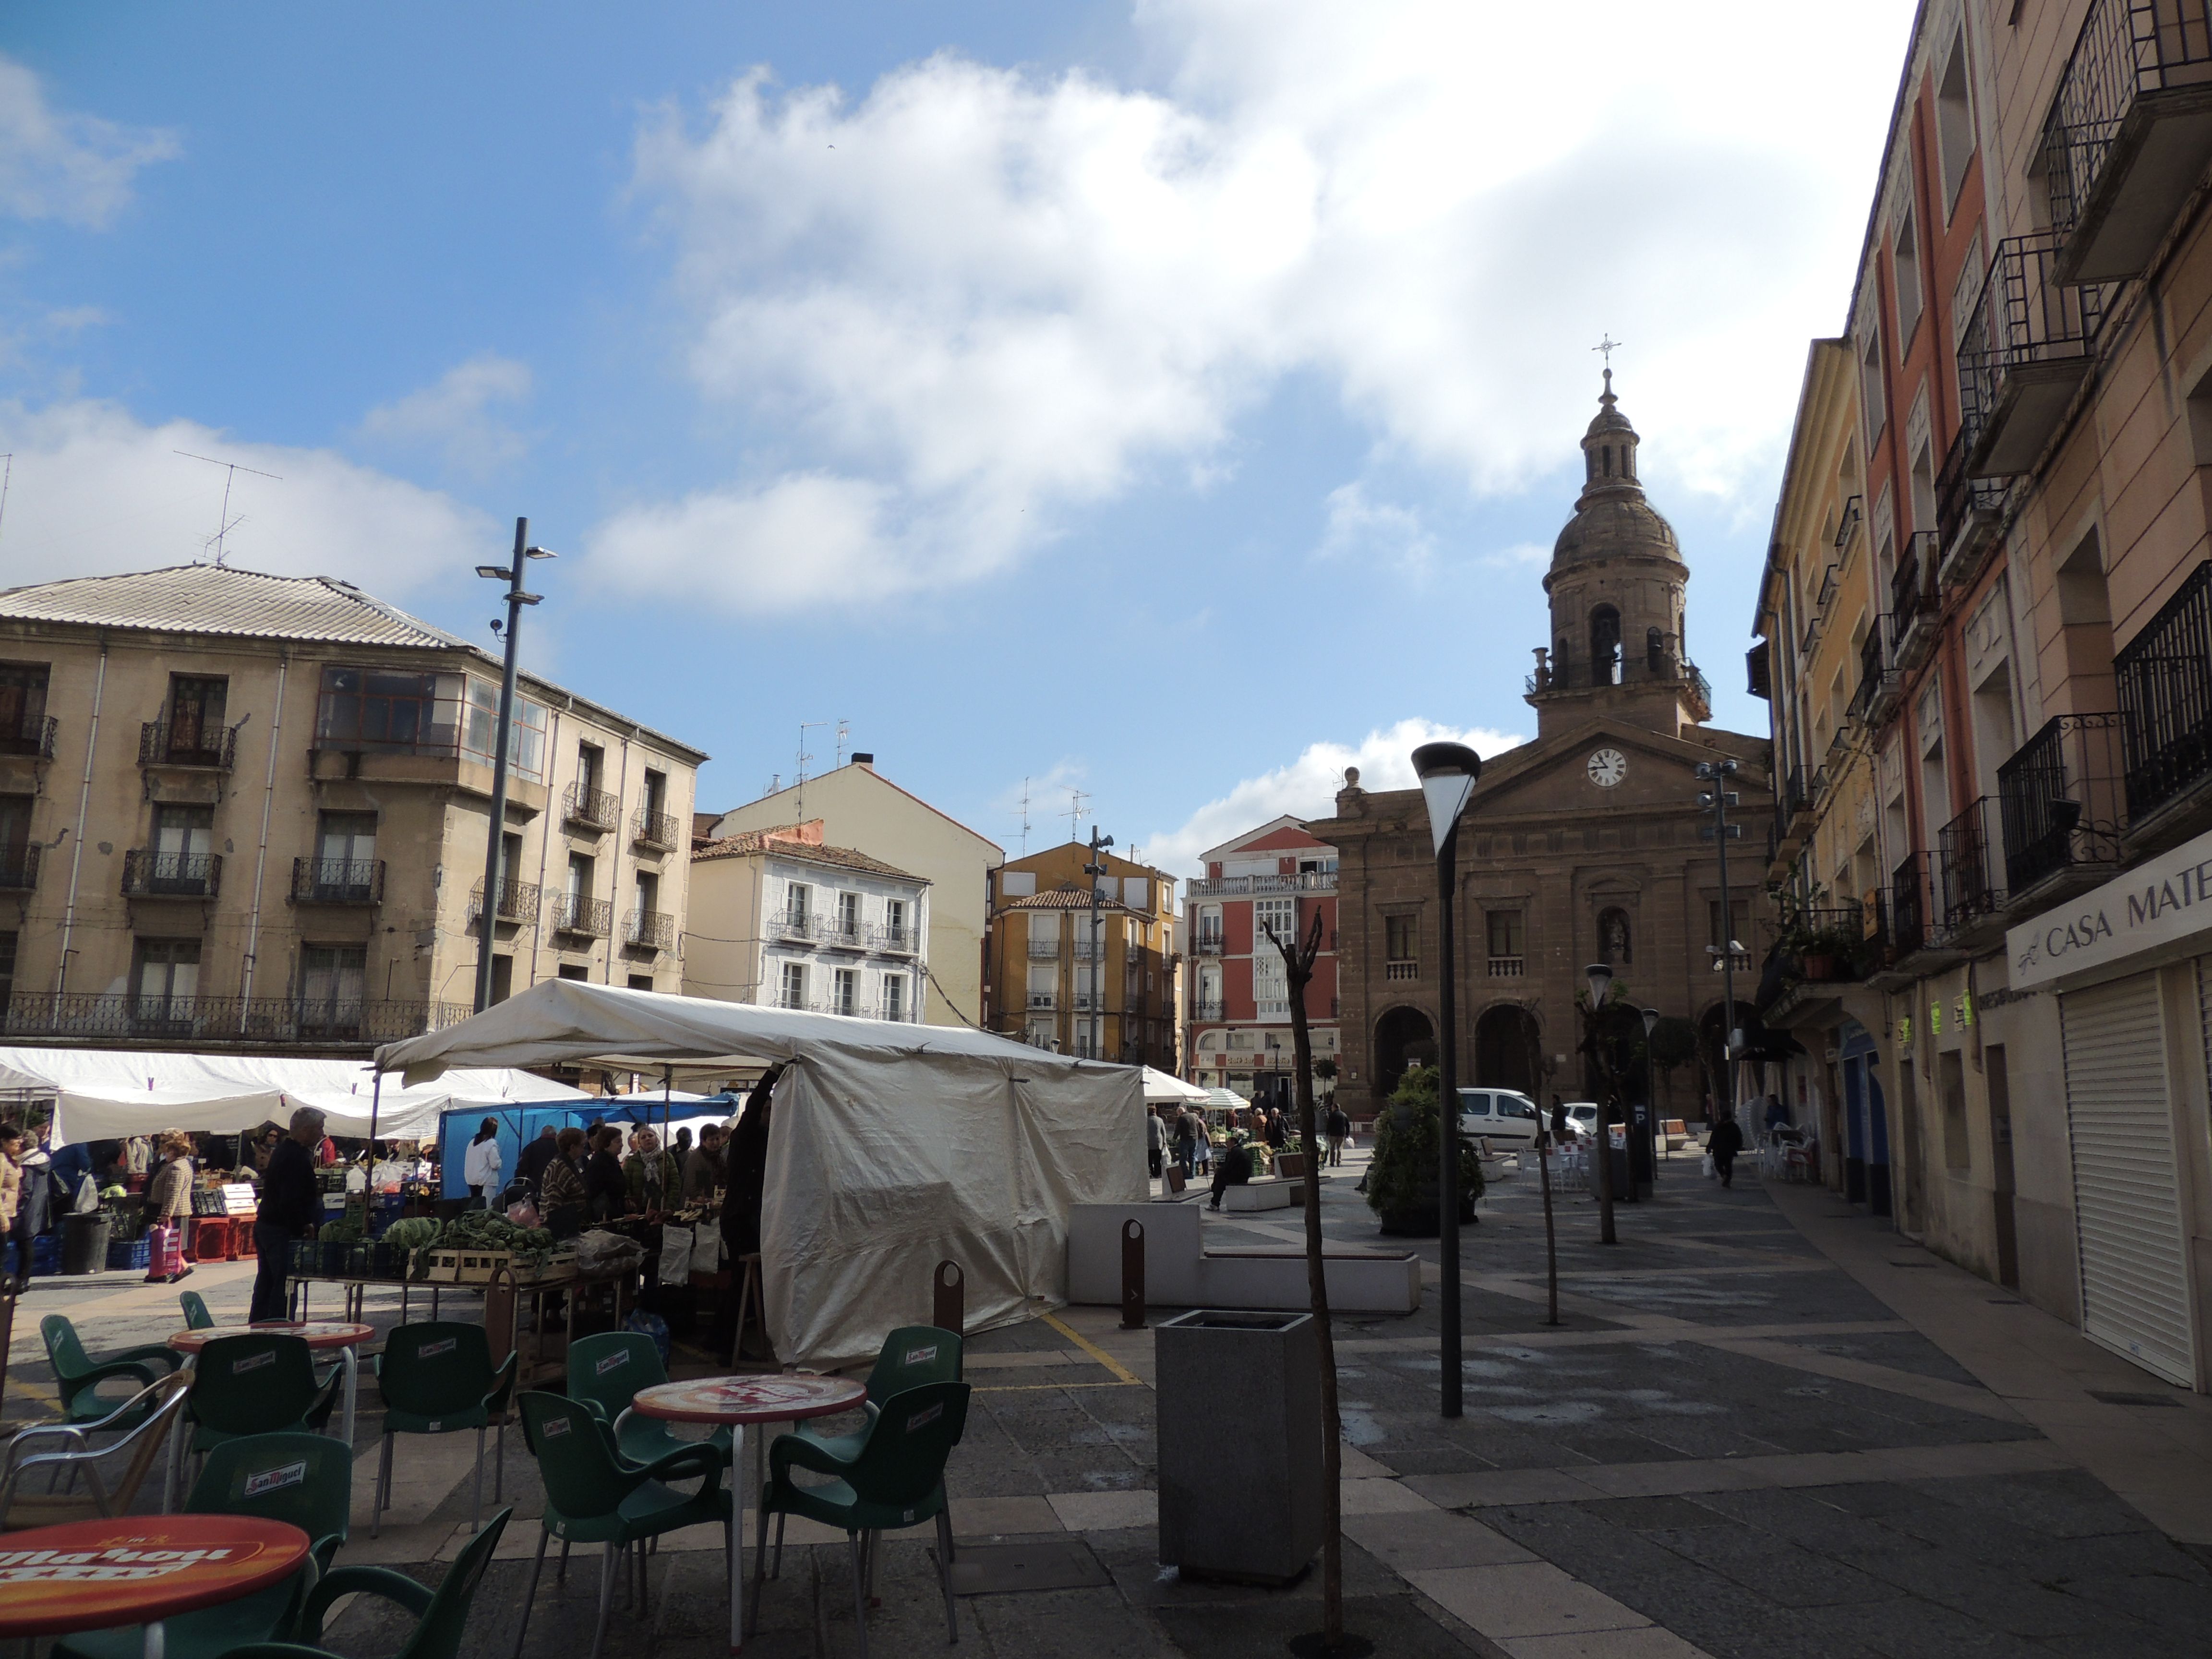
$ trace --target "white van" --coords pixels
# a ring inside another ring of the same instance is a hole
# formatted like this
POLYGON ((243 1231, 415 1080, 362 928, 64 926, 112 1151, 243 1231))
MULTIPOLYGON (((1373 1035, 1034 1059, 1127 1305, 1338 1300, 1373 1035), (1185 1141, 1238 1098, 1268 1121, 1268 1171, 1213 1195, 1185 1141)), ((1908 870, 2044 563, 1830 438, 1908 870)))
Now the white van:
POLYGON ((1486 1138, 1495 1144, 1533 1146, 1538 1136, 1540 1113, 1535 1103, 1524 1095, 1510 1091, 1466 1088, 1458 1090, 1462 1136, 1486 1138))

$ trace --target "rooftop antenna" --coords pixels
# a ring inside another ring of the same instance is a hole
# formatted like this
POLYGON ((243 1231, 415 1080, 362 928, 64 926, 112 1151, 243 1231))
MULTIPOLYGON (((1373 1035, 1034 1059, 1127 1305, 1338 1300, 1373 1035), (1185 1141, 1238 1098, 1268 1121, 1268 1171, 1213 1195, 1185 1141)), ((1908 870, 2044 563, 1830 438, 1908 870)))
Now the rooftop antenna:
POLYGON ((814 757, 805 749, 805 731, 830 725, 826 720, 802 721, 799 725, 799 744, 796 754, 797 768, 794 778, 796 822, 804 822, 804 787, 807 778, 806 767, 814 757))
POLYGON ((217 531, 211 536, 202 540, 203 551, 211 547, 214 552, 214 562, 219 568, 222 566, 225 556, 224 544, 228 530, 245 521, 244 514, 234 520, 229 517, 228 508, 235 475, 241 471, 278 482, 283 481, 281 477, 236 463, 204 456, 191 452, 173 451, 176 454, 226 468, 226 480, 217 531))
POLYGON ((1071 817, 1071 840, 1080 841, 1080 823, 1085 816, 1094 816, 1085 804, 1091 798, 1089 793, 1070 787, 1071 808, 1066 812, 1060 815, 1071 817))
POLYGON ((9 488, 12 475, 12 451, 0 456, 0 525, 4 525, 4 512, 9 488))
POLYGON ((1021 798, 1021 839, 1022 856, 1026 857, 1026 843, 1030 830, 1030 777, 1024 776, 1021 798))
POLYGON ((841 718, 836 723, 836 765, 841 769, 844 764, 846 750, 850 731, 850 723, 841 718))

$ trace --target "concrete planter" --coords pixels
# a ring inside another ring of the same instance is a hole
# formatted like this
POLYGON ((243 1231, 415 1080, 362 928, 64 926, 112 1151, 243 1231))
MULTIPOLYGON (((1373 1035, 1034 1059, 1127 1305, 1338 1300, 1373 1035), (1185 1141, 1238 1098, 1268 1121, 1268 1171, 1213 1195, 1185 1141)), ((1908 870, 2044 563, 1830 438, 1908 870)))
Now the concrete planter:
POLYGON ((1159 1559, 1192 1576, 1269 1584, 1286 1583, 1304 1571, 1322 1544, 1323 1449, 1317 1339, 1311 1314, 1197 1310, 1156 1327, 1159 1559))

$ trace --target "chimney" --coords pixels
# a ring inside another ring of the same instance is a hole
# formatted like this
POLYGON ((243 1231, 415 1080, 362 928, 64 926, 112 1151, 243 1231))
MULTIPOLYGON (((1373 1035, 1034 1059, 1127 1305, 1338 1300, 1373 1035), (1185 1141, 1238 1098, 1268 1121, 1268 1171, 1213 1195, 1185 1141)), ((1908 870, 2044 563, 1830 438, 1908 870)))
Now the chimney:
POLYGON ((851 763, 873 770, 874 758, 872 752, 855 752, 851 757, 851 763))

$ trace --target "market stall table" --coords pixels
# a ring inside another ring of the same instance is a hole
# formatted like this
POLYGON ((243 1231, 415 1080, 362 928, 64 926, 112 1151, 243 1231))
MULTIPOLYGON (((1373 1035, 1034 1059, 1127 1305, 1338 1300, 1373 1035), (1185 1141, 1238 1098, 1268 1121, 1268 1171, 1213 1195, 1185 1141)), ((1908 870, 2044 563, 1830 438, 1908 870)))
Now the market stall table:
MULTIPOLYGON (((641 1389, 628 1410, 663 1420, 732 1426, 736 1437, 732 1450, 733 1516, 730 1534, 731 1652, 740 1652, 743 1643, 742 1527, 745 1507, 733 1476, 742 1460, 745 1426, 830 1415, 859 1408, 867 1390, 861 1382, 845 1377, 796 1374, 716 1376, 666 1383, 641 1389)), ((765 1485, 765 1436, 756 1437, 756 1480, 750 1500, 757 1507, 760 1487, 765 1485)), ((766 1549, 765 1536, 756 1539, 756 1550, 766 1549)))
POLYGON ((311 1542, 303 1530, 286 1523, 247 1516, 190 1514, 159 1517, 125 1517, 86 1521, 13 1533, 0 1538, 0 1640, 65 1634, 143 1624, 145 1659, 162 1659, 165 1620, 246 1596, 284 1579, 300 1568, 309 1554, 311 1542))
MULTIPOLYGON (((344 1386, 342 1438, 350 1451, 354 1443, 358 1386, 358 1347, 376 1334, 371 1326, 347 1322, 294 1322, 285 1321, 181 1329, 167 1337, 165 1345, 184 1355, 189 1369, 205 1344, 219 1339, 251 1334, 283 1334, 301 1337, 312 1351, 337 1350, 344 1370, 344 1386)), ((163 1505, 165 1512, 173 1500, 174 1481, 179 1470, 186 1437, 180 1428, 175 1432, 163 1505)))

